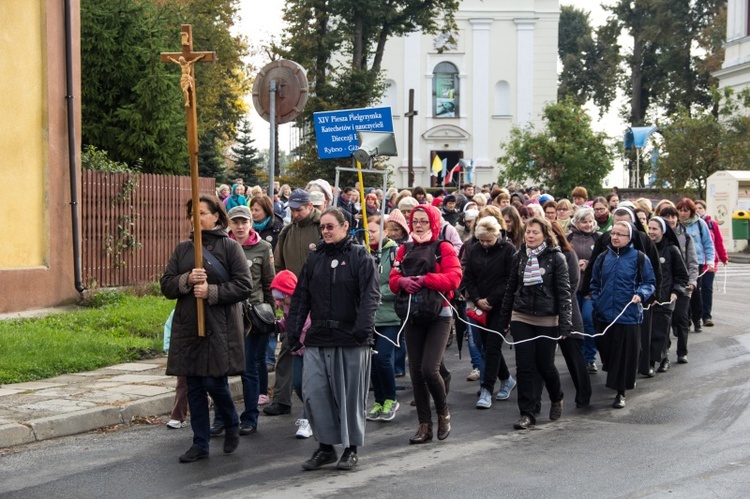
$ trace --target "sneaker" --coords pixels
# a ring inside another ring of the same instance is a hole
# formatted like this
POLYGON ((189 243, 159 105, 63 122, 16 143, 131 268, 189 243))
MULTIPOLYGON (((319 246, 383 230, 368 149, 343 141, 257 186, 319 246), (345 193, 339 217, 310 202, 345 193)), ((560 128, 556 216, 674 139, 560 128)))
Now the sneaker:
POLYGON ((670 362, 668 358, 664 358, 661 362, 657 370, 657 372, 662 373, 664 373, 668 371, 670 367, 670 362))
POLYGON ((239 434, 243 436, 248 436, 257 433, 257 427, 249 425, 250 424, 240 424, 239 434))
POLYGON ((688 363, 688 359, 687 355, 679 355, 677 358, 679 364, 684 364, 688 363))
POLYGON ((191 447, 189 450, 179 457, 179 461, 182 463, 187 463, 194 462, 201 459, 205 459, 209 457, 209 453, 195 447, 191 447))
POLYGON ((349 471, 353 470, 357 467, 358 463, 358 459, 357 454, 346 448, 339 461, 335 467, 340 470, 349 471))
POLYGON ((594 374, 598 372, 598 369, 595 362, 590 362, 592 363, 587 363, 586 368, 587 366, 587 372, 590 374, 594 374))
POLYGON ((492 404, 492 395, 490 391, 486 388, 482 388, 480 394, 479 398, 476 404, 476 409, 489 409, 492 404))
POLYGON ((480 376, 480 372, 478 368, 474 368, 467 377, 467 381, 475 381, 479 380, 480 376))
POLYGON ((166 423, 167 428, 172 429, 179 429, 184 428, 186 427, 188 423, 186 421, 182 420, 171 419, 168 423, 166 423))
POLYGON ((258 406, 268 405, 270 402, 270 398, 265 394, 260 394, 258 400, 258 406))
POLYGON ((306 419, 298 419, 295 424, 299 427, 296 433, 296 438, 300 439, 304 439, 309 438, 314 434, 308 420, 306 419))
POLYGON ((625 399, 625 395, 617 394, 613 402, 613 408, 620 409, 624 408, 626 404, 625 399))
POLYGON ((383 421, 390 421, 394 419, 397 411, 401 405, 397 401, 389 399, 386 399, 382 406, 380 418, 383 421))
POLYGON ((713 323, 712 319, 709 318, 703 320, 703 325, 706 327, 714 327, 714 321, 713 323))
POLYGON ((533 428, 535 425, 534 421, 527 415, 522 415, 518 421, 513 425, 515 430, 524 430, 533 428))
POLYGON ((379 403, 376 402, 372 409, 366 414, 366 419, 370 421, 376 421, 380 420, 383 410, 383 406, 379 403))
POLYGON ((210 429, 210 435, 212 436, 216 436, 221 435, 224 431, 225 427, 224 427, 223 423, 220 423, 214 422, 210 429))
POLYGON ((501 385, 499 390, 496 395, 496 400, 507 400, 510 396, 511 392, 515 389, 516 385, 516 380, 512 376, 508 376, 510 377, 506 380, 501 381, 501 385))

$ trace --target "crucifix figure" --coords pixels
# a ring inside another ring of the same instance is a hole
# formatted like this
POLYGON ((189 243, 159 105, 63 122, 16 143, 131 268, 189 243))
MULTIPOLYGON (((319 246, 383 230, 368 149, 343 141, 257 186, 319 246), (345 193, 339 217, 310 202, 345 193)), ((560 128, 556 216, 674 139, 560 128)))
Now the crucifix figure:
MULTIPOLYGON (((201 60, 205 62, 216 62, 215 52, 193 52, 192 25, 181 25, 181 37, 182 51, 175 53, 161 53, 161 62, 166 63, 170 62, 179 64, 182 71, 180 86, 185 98, 185 103, 187 126, 188 148, 190 163, 192 204, 193 238, 195 253, 195 268, 203 268, 202 241, 200 225, 199 176, 197 155, 198 147, 196 96, 196 89, 194 75, 194 63, 201 60)), ((204 309, 203 300, 197 299, 198 335, 205 336, 204 309)))

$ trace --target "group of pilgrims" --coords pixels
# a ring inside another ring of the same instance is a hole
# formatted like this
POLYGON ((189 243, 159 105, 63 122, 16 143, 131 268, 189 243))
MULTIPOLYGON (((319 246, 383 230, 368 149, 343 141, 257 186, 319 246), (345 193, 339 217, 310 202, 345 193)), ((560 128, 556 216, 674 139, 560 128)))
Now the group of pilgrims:
MULTIPOLYGON (((234 452, 241 436, 258 432, 259 405, 268 404, 267 337, 242 318, 244 300, 273 304, 279 317, 273 337, 280 343, 273 400, 263 411, 270 416, 291 413, 291 396, 283 397, 285 378, 302 402, 296 437, 315 437, 320 447, 301 467, 311 471, 333 463, 341 470, 355 470, 368 421, 392 422, 404 402, 397 396, 400 376, 410 377, 417 422, 411 445, 447 439, 452 423, 448 397, 451 377, 443 358, 455 335, 466 340, 472 365, 466 380, 479 382, 476 409, 485 409, 516 394, 519 418, 513 425, 516 430, 533 429, 541 412, 544 387, 549 399, 549 420, 562 418, 565 398, 555 360, 558 346, 573 382, 575 408, 589 408, 592 394, 591 376, 606 372, 606 387, 613 391, 612 408, 621 409, 638 376, 653 377, 672 368, 671 350, 678 364, 688 363, 688 336, 711 326, 713 278, 718 262, 728 263, 719 229, 705 212, 706 203, 685 198, 678 202, 620 201, 616 192, 590 200, 586 188, 576 186, 569 199, 557 199, 534 188, 484 186, 479 193, 472 184, 464 184, 454 193, 422 189, 367 192, 366 205, 359 205, 355 187, 336 192, 321 179, 272 199, 261 192, 245 204, 231 205, 209 196, 201 199, 201 226, 218 261, 230 270, 227 279, 189 261, 190 241, 179 244, 161 281, 165 296, 177 299, 167 372, 181 377, 191 416, 194 444, 179 460, 187 463, 208 457, 208 441, 224 432, 224 452, 234 452), (242 374, 245 411, 238 416, 228 391, 227 375, 242 374), (207 302, 207 337, 197 337, 193 311, 197 297, 207 302), (503 344, 513 344, 516 372, 512 376, 503 352, 503 344), (216 414, 211 425, 206 394, 213 398, 216 414), (270 227, 278 227, 272 238, 263 237, 270 227), (340 459, 334 445, 344 447, 340 459), (261 241, 261 251, 250 250, 261 241)), ((172 415, 171 427, 185 426, 185 408, 172 415)))

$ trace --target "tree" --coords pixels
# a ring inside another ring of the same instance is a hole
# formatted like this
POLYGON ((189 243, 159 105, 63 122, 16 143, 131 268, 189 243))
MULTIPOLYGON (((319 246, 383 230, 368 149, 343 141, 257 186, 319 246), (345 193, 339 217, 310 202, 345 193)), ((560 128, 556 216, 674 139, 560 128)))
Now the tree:
POLYGON ((320 161, 317 157, 312 121, 313 112, 370 106, 382 96, 381 69, 385 47, 389 38, 419 31, 427 33, 445 32, 454 33, 456 29, 454 16, 459 4, 458 0, 323 0, 290 0, 285 5, 284 16, 287 26, 281 46, 274 49, 280 56, 294 60, 307 69, 310 82, 310 97, 298 124, 301 129, 311 131, 304 138, 298 152, 301 159, 290 166, 289 172, 299 175, 300 181, 312 178, 333 178, 336 166, 351 166, 349 159, 320 161), (345 62, 336 63, 342 57, 345 62))
POLYGON ((503 144, 506 153, 497 160, 507 168, 499 176, 499 183, 532 181, 543 186, 556 196, 567 197, 576 185, 585 185, 592 191, 600 190, 603 180, 613 167, 613 152, 606 142, 606 135, 591 131, 591 119, 581 107, 570 100, 548 104, 543 111, 544 130, 537 132, 532 127, 524 128, 515 127, 511 130, 510 139, 503 144))
POLYGON ((707 178, 717 171, 724 170, 745 169, 750 159, 750 90, 735 96, 728 88, 723 95, 713 94, 719 111, 718 116, 709 110, 692 115, 684 109, 672 116, 668 124, 661 127, 664 140, 664 152, 661 156, 655 174, 655 184, 679 188, 690 187, 697 189, 699 197, 704 197, 707 178))
POLYGON ((234 178, 243 178, 245 185, 253 186, 260 184, 259 174, 263 168, 262 159, 257 148, 253 146, 254 139, 251 136, 252 131, 249 121, 243 119, 239 130, 240 134, 235 139, 236 145, 231 148, 234 165, 232 169, 232 174, 234 178))
POLYGON ((179 25, 183 22, 193 24, 195 50, 216 50, 218 62, 214 64, 196 64, 197 98, 201 149, 211 147, 211 151, 200 150, 204 169, 209 158, 219 158, 234 136, 236 124, 245 113, 244 97, 250 86, 242 58, 247 52, 247 44, 241 36, 232 35, 230 31, 237 13, 237 0, 81 0, 82 87, 83 143, 106 151, 113 160, 134 164, 141 159, 144 173, 185 174, 189 171, 185 127, 185 112, 179 84, 180 72, 177 66, 160 63, 159 52, 180 50, 179 25))
POLYGON ((224 156, 221 152, 221 141, 216 130, 210 129, 202 133, 199 139, 200 142, 199 147, 198 158, 199 174, 201 177, 214 178, 217 184, 230 183, 229 174, 224 156))

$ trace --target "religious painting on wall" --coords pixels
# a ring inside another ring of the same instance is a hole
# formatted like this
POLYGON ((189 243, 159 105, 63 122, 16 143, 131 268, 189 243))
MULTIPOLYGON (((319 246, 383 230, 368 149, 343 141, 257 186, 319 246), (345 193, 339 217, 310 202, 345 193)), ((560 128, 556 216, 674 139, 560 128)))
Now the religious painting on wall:
POLYGON ((458 70, 453 64, 446 62, 442 62, 435 67, 433 74, 433 116, 440 118, 451 118, 459 116, 459 85, 458 70))

